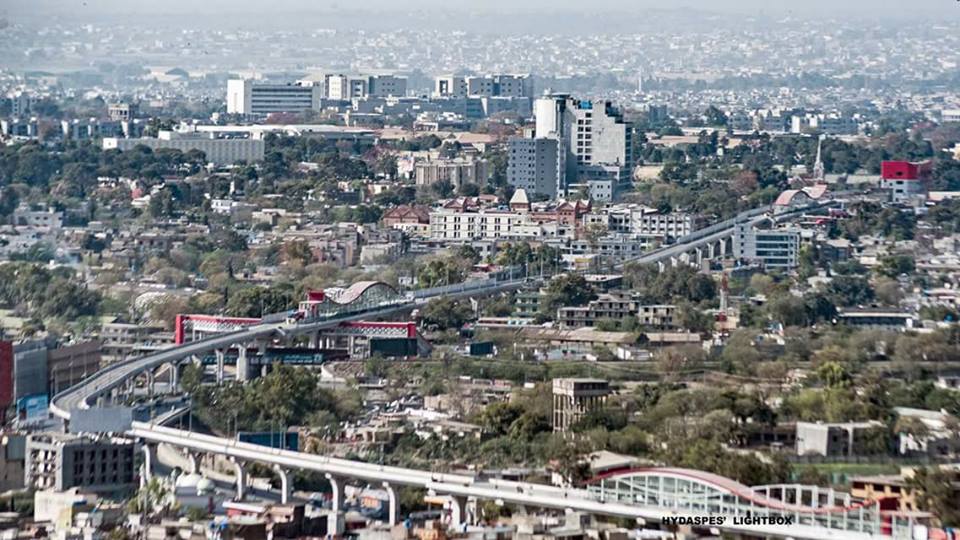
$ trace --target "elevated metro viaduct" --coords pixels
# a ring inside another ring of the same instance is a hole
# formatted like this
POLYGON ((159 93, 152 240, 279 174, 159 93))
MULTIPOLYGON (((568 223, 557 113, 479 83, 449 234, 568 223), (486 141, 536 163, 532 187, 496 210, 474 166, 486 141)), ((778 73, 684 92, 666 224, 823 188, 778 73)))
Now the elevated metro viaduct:
POLYGON ((468 500, 492 500, 498 504, 586 513, 636 520, 638 524, 677 522, 680 526, 704 517, 713 517, 713 523, 690 526, 694 530, 709 535, 711 529, 728 534, 754 537, 859 540, 889 538, 911 538, 914 517, 885 509, 884 501, 856 502, 847 494, 824 488, 796 484, 750 487, 720 476, 696 470, 656 467, 624 471, 594 479, 584 488, 564 487, 487 478, 471 475, 442 473, 367 463, 272 448, 135 421, 128 433, 142 442, 145 454, 143 478, 149 478, 157 444, 168 444, 186 453, 195 473, 200 454, 211 454, 227 458, 235 464, 238 494, 242 497, 246 488, 245 463, 255 462, 272 467, 281 479, 281 501, 289 500, 292 487, 289 474, 293 468, 323 473, 332 485, 332 509, 328 531, 343 531, 339 512, 343 507, 344 484, 352 480, 383 486, 388 494, 388 522, 395 525, 399 518, 396 486, 411 486, 424 489, 431 496, 447 496, 450 501, 451 528, 457 529, 477 518, 469 512, 468 500))

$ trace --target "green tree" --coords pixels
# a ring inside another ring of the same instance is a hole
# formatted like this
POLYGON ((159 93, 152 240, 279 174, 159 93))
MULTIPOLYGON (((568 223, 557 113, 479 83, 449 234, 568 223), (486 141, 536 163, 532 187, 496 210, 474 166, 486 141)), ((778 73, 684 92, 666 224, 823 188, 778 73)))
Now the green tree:
POLYGON ((464 303, 448 297, 439 297, 430 300, 420 311, 420 317, 424 324, 431 325, 435 325, 441 330, 461 327, 472 318, 472 313, 469 306, 464 303))
POLYGON ((960 507, 956 503, 956 492, 952 475, 947 471, 937 468, 923 467, 915 470, 912 477, 908 478, 908 486, 916 492, 919 505, 922 510, 929 511, 938 518, 943 526, 955 527, 960 526, 960 507))
POLYGON ((583 276, 579 274, 565 274, 554 278, 546 285, 546 295, 542 302, 541 312, 551 317, 559 307, 570 306, 581 306, 596 298, 596 294, 583 276))

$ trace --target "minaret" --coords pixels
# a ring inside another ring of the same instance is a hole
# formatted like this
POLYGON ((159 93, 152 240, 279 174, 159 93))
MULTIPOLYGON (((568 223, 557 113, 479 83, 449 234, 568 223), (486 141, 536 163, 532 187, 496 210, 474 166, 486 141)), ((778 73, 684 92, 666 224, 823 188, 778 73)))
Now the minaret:
POLYGON ((813 170, 814 178, 818 181, 823 181, 825 177, 825 173, 824 166, 822 160, 822 144, 824 137, 823 135, 819 135, 818 142, 816 158, 813 170))

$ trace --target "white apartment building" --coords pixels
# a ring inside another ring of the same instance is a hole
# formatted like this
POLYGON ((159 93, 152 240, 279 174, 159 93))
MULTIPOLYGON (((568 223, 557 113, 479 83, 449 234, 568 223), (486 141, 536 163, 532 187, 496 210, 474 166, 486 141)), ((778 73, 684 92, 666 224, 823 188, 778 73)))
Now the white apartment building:
POLYGON ((735 257, 741 260, 760 263, 768 269, 791 270, 797 268, 801 234, 799 229, 786 227, 782 228, 773 228, 773 223, 768 220, 754 225, 747 223, 738 223, 735 228, 733 242, 735 257))
POLYGON ((699 226, 701 221, 696 215, 685 213, 661 213, 654 209, 641 208, 632 210, 630 214, 630 232, 637 235, 654 236, 677 239, 686 236, 694 232, 699 226))
POLYGON ((595 212, 585 216, 585 225, 599 224, 606 227, 613 233, 627 234, 652 238, 675 239, 691 234, 702 226, 704 220, 699 216, 692 214, 679 212, 671 213, 662 213, 651 207, 632 205, 616 205, 605 208, 602 212, 595 212))
POLYGON ((231 114, 254 115, 265 115, 273 113, 296 113, 318 109, 323 89, 319 86, 296 84, 265 84, 243 79, 233 79, 227 81, 227 112, 231 114))
POLYGON ((453 209, 443 208, 430 212, 430 240, 458 242, 462 241, 525 238, 531 239, 556 236, 556 227, 549 224, 541 224, 531 220, 528 214, 496 209, 482 209, 475 212, 463 212, 453 209))

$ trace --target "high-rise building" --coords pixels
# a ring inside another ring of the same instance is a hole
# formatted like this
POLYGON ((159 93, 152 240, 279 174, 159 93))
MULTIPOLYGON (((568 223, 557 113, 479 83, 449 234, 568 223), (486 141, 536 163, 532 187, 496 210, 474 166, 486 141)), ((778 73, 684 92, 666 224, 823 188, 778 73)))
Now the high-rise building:
POLYGON ((543 195, 553 199, 563 194, 565 189, 565 180, 563 155, 560 151, 560 141, 554 136, 539 138, 512 138, 509 142, 507 176, 508 183, 518 189, 522 189, 531 194, 543 195))
POLYGON ((608 381, 601 379, 577 378, 553 379, 553 428, 555 432, 565 432, 591 412, 600 410, 605 406, 610 390, 608 381))
POLYGON ((298 113, 318 109, 323 90, 322 86, 316 86, 301 84, 265 84, 243 79, 228 80, 227 87, 227 112, 231 114, 254 115, 264 115, 274 113, 298 113))
POLYGON ((557 138, 560 145, 559 153, 564 167, 562 185, 566 190, 577 184, 587 187, 592 198, 599 200, 611 200, 615 198, 622 184, 629 180, 633 163, 632 144, 632 128, 624 121, 621 113, 609 101, 595 102, 575 99, 566 94, 551 94, 537 99, 534 104, 534 113, 536 121, 535 138, 557 138))

